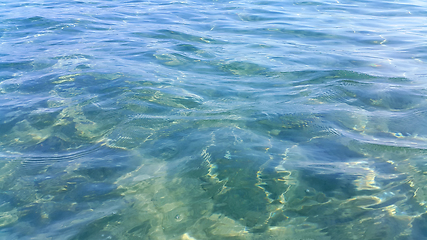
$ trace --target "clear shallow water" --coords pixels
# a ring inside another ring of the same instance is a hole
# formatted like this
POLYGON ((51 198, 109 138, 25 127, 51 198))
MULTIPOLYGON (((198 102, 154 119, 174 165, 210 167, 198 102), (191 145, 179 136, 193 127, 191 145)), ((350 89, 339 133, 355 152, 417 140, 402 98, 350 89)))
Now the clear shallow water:
POLYGON ((426 2, 414 1, 156 1, 75 1, 67 3, 52 1, 17 3, 6 1, 0 2, 0 237, 6 239, 422 239, 427 236, 426 189, 427 154, 426 49, 426 2))

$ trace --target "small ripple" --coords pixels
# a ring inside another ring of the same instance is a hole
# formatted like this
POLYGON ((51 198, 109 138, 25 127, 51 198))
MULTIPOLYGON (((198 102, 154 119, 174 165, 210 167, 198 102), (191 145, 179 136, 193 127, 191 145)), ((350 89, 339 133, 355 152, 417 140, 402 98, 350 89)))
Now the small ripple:
POLYGON ((31 167, 32 163, 37 165, 40 164, 42 165, 59 162, 65 162, 70 161, 81 158, 85 156, 96 152, 102 148, 102 144, 97 144, 97 145, 76 151, 74 151, 61 154, 59 153, 53 154, 49 154, 37 153, 37 155, 33 154, 25 154, 17 156, 7 156, 12 157, 17 160, 22 161, 23 167, 31 167))

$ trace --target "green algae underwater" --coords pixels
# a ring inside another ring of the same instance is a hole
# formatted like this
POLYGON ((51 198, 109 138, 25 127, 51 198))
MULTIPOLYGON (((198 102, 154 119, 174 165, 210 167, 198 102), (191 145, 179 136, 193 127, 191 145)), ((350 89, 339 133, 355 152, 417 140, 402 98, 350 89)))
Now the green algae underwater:
POLYGON ((54 239, 83 240, 87 239, 214 240, 303 240, 379 239, 415 240, 427 238, 427 157, 427 105, 425 33, 426 3, 416 0, 364 0, 284 1, 162 0, 72 1, 38 0, 19 3, 7 0, 0 3, 0 239, 23 240, 54 239))
MULTIPOLYGON (((56 77, 44 86, 50 86, 49 94, 27 109, 20 106, 13 106, 8 114, 17 114, 2 124, 1 209, 1 227, 4 236, 20 239, 59 237, 65 239, 353 239, 390 239, 397 236, 401 239, 414 239, 424 235, 426 190, 425 159, 425 141, 421 126, 426 114, 418 109, 426 107, 424 96, 415 92, 401 101, 397 86, 411 84, 407 79, 381 78, 343 71, 327 72, 306 72, 278 73, 263 91, 254 91, 243 98, 238 90, 210 91, 200 87, 200 93, 181 90, 170 83, 139 81, 140 77, 121 74, 78 74, 56 77), (296 89, 287 97, 291 99, 298 95, 301 106, 295 105, 267 112, 278 100, 283 98, 270 93, 271 100, 258 105, 265 92, 276 91, 278 87, 296 89), (97 82, 97 91, 107 93, 105 98, 96 97, 75 101, 80 96, 91 96, 91 82, 97 82), (60 87, 70 82, 88 86, 65 91, 60 87), (376 91, 375 84, 390 85, 389 92, 376 91), (328 83, 329 91, 312 90, 324 82, 328 83)), ((26 99, 25 86, 4 88, 5 94, 21 92, 26 99)), ((257 85, 258 75, 253 83, 257 85)), ((234 83, 237 89, 241 83, 234 83)))

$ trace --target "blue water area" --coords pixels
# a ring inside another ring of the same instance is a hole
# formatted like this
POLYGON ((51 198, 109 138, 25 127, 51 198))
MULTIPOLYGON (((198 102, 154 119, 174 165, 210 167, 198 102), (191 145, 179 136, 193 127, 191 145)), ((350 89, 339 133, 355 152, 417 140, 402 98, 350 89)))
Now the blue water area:
POLYGON ((251 240, 338 239, 382 239, 415 240, 427 238, 427 2, 418 0, 331 0, 313 1, 237 0, 173 0, 143 1, 131 0, 101 1, 97 0, 61 1, 52 0, 16 1, 0 1, 0 239, 152 239, 202 240, 207 239, 251 240))

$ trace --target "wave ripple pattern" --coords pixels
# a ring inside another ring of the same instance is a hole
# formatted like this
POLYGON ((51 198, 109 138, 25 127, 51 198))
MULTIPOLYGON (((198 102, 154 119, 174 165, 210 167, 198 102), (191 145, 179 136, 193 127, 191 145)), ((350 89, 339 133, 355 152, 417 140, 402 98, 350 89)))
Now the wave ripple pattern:
POLYGON ((109 1, 91 0, 65 1, 49 0, 17 1, 5 0, 0 2, 0 239, 60 239, 79 240, 88 239, 213 240, 376 239, 418 240, 427 238, 427 18, 427 2, 416 0, 322 0, 316 1, 230 0, 123 0, 109 1))

